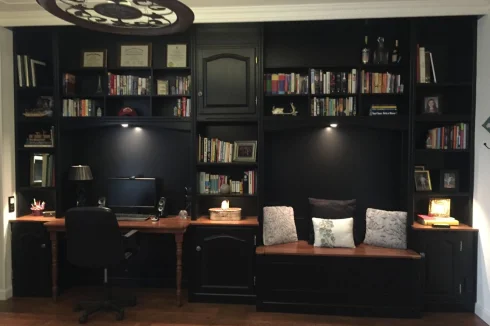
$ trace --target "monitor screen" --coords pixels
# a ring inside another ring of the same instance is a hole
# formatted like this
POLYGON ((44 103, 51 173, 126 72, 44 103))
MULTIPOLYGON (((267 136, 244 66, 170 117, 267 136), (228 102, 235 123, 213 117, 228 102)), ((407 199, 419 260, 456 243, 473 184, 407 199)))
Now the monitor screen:
POLYGON ((125 178, 113 178, 108 180, 107 207, 124 207, 128 208, 133 207, 155 207, 156 201, 156 180, 153 178, 137 178, 133 179, 125 178))

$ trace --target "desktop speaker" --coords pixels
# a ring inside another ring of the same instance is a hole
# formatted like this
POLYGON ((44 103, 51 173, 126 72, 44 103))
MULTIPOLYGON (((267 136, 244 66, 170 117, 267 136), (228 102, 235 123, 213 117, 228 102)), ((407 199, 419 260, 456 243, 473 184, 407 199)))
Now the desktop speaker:
POLYGON ((100 197, 98 200, 98 207, 105 207, 106 205, 106 198, 104 197, 100 197))
POLYGON ((155 215, 159 218, 167 216, 166 215, 166 209, 165 211, 166 205, 166 198, 162 196, 158 202, 157 207, 157 211, 155 215))

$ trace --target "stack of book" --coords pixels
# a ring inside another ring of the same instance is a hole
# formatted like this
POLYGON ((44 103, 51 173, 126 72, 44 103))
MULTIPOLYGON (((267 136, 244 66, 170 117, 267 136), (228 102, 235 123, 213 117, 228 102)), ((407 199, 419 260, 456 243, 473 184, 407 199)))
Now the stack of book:
POLYGON ((425 47, 421 46, 417 44, 417 59, 416 57, 417 65, 417 83, 437 83, 437 79, 435 69, 433 57, 432 52, 426 51, 425 47))
POLYGON ((401 82, 401 75, 397 75, 389 73, 377 73, 361 71, 361 92, 364 94, 401 94, 404 90, 404 86, 401 82))
POLYGON ((63 117, 87 117, 96 116, 97 110, 96 101, 89 99, 63 99, 63 108, 62 113, 63 117))
POLYGON ((50 129, 49 133, 44 131, 38 132, 33 133, 35 134, 29 134, 24 145, 25 148, 35 148, 39 147, 44 148, 50 148, 54 147, 54 127, 53 125, 50 129))
POLYGON ((370 116, 389 115, 397 115, 398 111, 397 110, 397 105, 393 105, 389 104, 383 105, 375 104, 377 105, 372 104, 370 108, 369 114, 370 116))
POLYGON ((145 78, 137 76, 127 75, 116 75, 108 72, 108 95, 151 95, 151 77, 145 78))
POLYGON ((315 95, 326 94, 352 94, 357 92, 357 70, 353 68, 351 72, 332 72, 314 69, 311 69, 310 73, 311 85, 311 94, 315 95))
POLYGON ((352 97, 346 98, 318 98, 314 97, 311 102, 311 116, 357 116, 356 98, 352 97))
POLYGON ((245 171, 242 179, 238 180, 232 180, 231 176, 210 174, 203 172, 199 172, 199 194, 219 194, 221 186, 225 184, 230 185, 230 189, 232 194, 246 194, 251 195, 255 194, 256 184, 256 172, 252 170, 250 171, 245 171))
POLYGON ((199 144, 198 143, 199 151, 199 162, 210 163, 231 163, 233 156, 233 149, 234 145, 231 143, 222 141, 216 138, 210 138, 202 137, 200 134, 198 138, 199 144))
POLYGON ((469 127, 467 123, 461 123, 456 125, 430 129, 427 136, 426 143, 426 149, 467 149, 468 143, 468 139, 469 127))
POLYGON ((174 109, 174 116, 177 117, 190 117, 191 111, 191 100, 192 99, 183 97, 182 99, 178 99, 177 101, 177 105, 174 109))
POLYGON ((308 76, 302 75, 298 73, 276 73, 274 74, 264 74, 264 92, 269 95, 288 94, 308 94, 308 76))
POLYGON ((452 217, 435 217, 426 215, 418 214, 416 220, 419 223, 423 225, 428 225, 441 224, 455 226, 459 225, 459 221, 452 217))
POLYGON ((17 55, 17 62, 18 84, 19 87, 27 87, 48 86, 51 74, 48 71, 46 62, 35 60, 26 55, 17 55))

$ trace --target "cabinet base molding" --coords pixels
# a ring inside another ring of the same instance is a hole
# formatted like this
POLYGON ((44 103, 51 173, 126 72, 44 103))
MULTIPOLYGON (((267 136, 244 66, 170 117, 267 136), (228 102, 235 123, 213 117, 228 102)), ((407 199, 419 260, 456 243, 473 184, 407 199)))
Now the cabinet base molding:
POLYGON ((256 295, 249 295, 227 294, 221 294, 199 293, 189 293, 189 302, 215 303, 219 303, 242 304, 247 304, 254 305, 256 302, 256 295))
POLYGON ((13 293, 12 287, 9 287, 5 289, 0 289, 0 300, 6 300, 12 297, 13 293))

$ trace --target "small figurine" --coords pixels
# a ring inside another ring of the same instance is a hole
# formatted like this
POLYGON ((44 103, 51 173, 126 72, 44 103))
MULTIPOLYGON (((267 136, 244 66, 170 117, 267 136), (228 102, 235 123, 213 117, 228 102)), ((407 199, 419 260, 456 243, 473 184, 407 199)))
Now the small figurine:
POLYGON ((284 112, 284 108, 276 108, 274 105, 272 109, 272 114, 275 115, 288 115, 295 116, 299 113, 298 112, 295 107, 293 102, 290 103, 291 107, 291 112, 286 113, 284 112))

